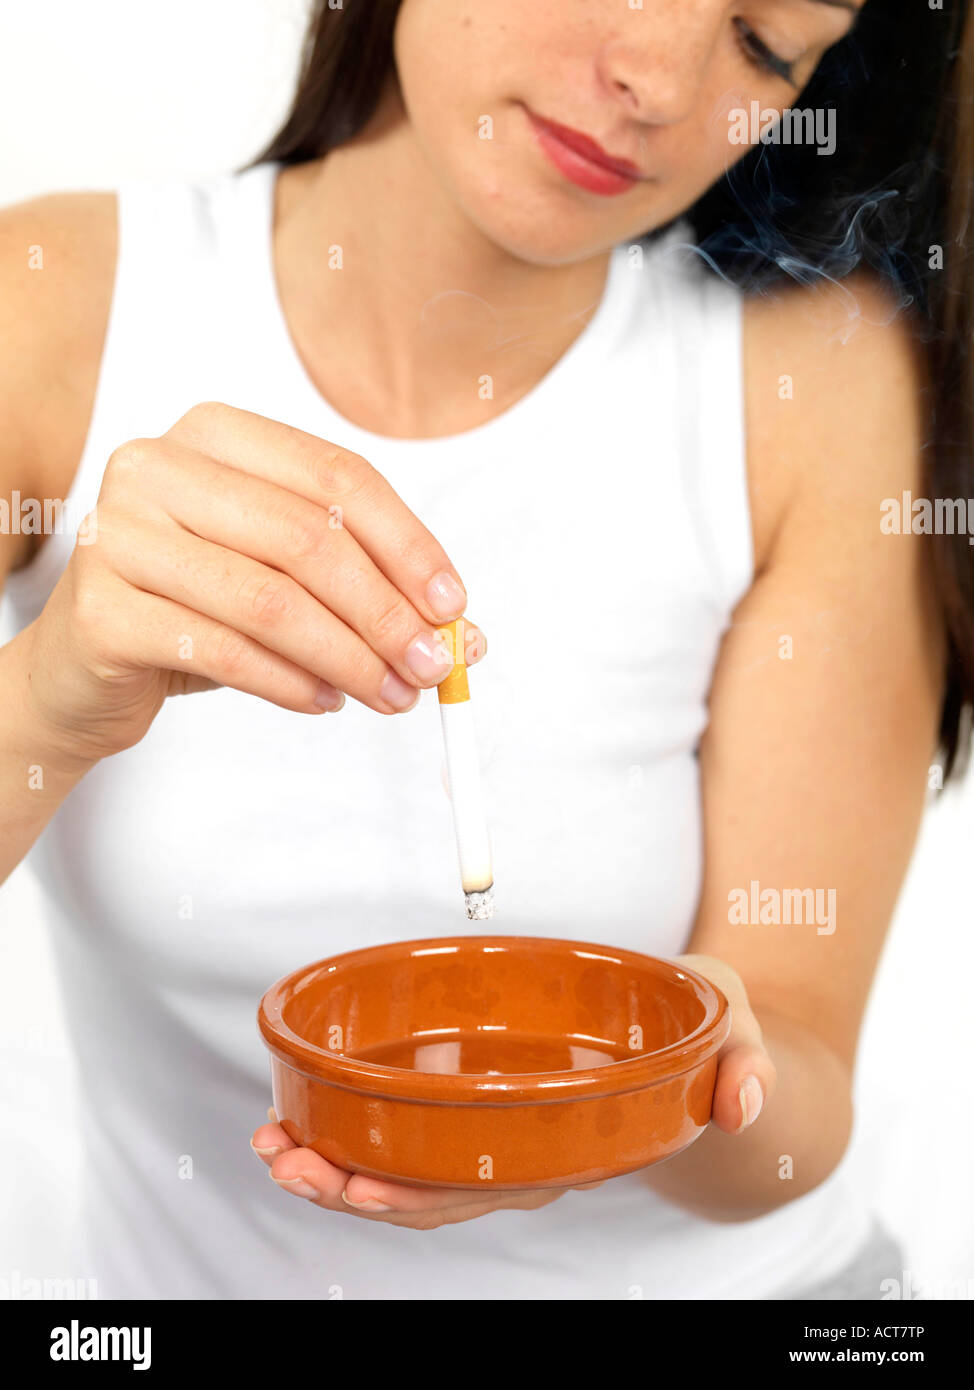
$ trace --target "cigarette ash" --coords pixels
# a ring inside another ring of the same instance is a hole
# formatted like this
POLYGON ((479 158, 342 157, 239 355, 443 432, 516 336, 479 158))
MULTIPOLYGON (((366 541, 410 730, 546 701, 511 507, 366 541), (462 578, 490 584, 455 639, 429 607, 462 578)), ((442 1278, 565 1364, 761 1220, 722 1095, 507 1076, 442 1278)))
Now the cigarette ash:
POLYGON ((492 918, 495 913, 495 904, 492 886, 483 891, 465 892, 465 899, 466 912, 469 920, 484 920, 492 918))

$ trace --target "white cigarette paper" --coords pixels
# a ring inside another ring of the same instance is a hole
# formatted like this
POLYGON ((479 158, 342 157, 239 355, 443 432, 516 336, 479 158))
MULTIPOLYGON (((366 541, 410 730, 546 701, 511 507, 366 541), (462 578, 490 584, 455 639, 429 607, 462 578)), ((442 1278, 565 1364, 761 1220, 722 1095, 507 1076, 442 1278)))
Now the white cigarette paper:
POLYGON ((492 862, 475 726, 463 650, 463 620, 445 630, 452 634, 455 662, 453 670, 439 688, 440 711, 444 742, 448 785, 451 799, 456 840, 467 915, 470 920, 484 920, 494 915, 492 862))

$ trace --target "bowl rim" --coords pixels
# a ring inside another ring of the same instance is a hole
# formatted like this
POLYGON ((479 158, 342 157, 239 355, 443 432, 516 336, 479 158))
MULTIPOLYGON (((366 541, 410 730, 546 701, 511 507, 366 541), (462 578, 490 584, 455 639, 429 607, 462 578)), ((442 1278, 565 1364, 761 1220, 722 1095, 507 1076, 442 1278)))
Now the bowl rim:
POLYGON ((376 944, 316 960, 281 977, 264 993, 257 1010, 258 1029, 267 1048, 284 1064, 315 1081, 405 1101, 496 1104, 551 1103, 625 1093, 683 1075, 709 1059, 722 1046, 730 1030, 730 1006, 722 991, 694 970, 673 961, 622 948, 561 938, 494 935, 436 937, 376 944), (299 984, 324 969, 331 972, 372 959, 433 951, 527 949, 535 947, 566 950, 644 969, 686 983, 704 1006, 704 1018, 691 1033, 666 1047, 626 1059, 575 1071, 493 1075, 426 1073, 359 1060, 318 1046, 297 1035, 284 1020, 283 1011, 299 984))

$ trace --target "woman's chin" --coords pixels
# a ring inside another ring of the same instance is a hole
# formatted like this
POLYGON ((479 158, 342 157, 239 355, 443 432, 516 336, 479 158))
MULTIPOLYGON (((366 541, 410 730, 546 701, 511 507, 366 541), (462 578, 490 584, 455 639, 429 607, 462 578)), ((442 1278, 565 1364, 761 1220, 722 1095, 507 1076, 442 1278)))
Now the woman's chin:
POLYGON ((537 266, 557 266, 575 263, 609 250, 619 240, 626 239, 624 230, 615 236, 603 220, 569 215, 553 201, 542 200, 542 206, 534 210, 514 206, 506 200, 482 199, 477 206, 467 209, 467 214, 478 230, 500 249, 520 261, 537 266))
POLYGON ((584 205, 569 192, 517 182, 513 191, 507 183, 497 180, 489 185, 457 190, 458 202, 469 221, 498 248, 528 264, 557 266, 579 262, 607 251, 619 243, 636 240, 674 215, 673 211, 641 206, 625 215, 622 208, 584 205))

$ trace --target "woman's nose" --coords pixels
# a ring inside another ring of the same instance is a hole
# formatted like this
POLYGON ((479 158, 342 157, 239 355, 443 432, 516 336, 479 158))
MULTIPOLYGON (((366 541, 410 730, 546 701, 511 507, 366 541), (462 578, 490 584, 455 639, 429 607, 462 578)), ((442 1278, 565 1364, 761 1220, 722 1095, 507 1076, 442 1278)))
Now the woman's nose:
POLYGON ((606 92, 635 119, 650 125, 671 125, 685 120, 694 110, 704 86, 706 75, 726 20, 726 0, 647 0, 646 9, 622 9, 623 16, 599 51, 596 61, 598 77, 606 92))

